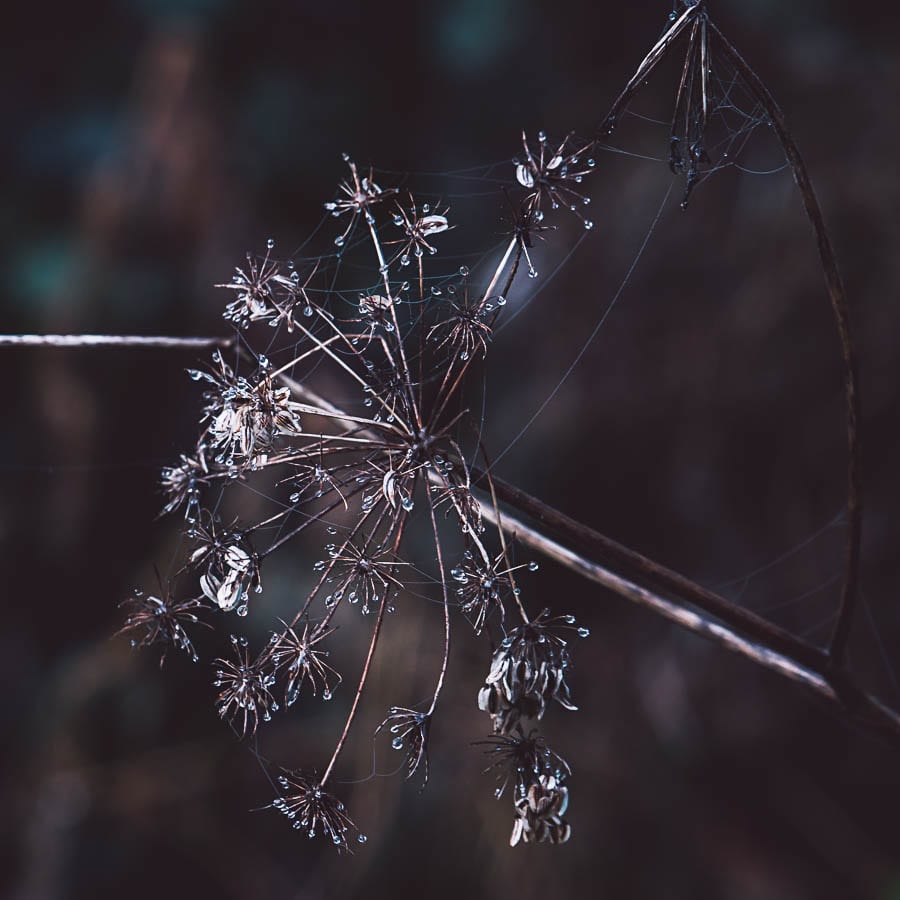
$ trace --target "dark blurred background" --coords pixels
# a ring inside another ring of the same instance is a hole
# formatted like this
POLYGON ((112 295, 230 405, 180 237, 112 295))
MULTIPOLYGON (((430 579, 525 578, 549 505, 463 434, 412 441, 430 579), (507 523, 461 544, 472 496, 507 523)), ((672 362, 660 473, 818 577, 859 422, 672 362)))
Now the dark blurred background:
MULTIPOLYGON (((579 615, 593 635, 578 643, 572 684, 581 712, 550 711, 544 724, 553 744, 573 765, 569 845, 508 848, 509 804, 495 802, 477 741, 485 724, 473 701, 487 664, 486 647, 460 630, 450 689, 432 738, 433 779, 423 794, 396 776, 340 788, 369 841, 349 858, 299 836, 263 807, 272 792, 253 756, 215 717, 208 664, 129 651, 117 605, 135 584, 152 585, 152 563, 170 558, 178 523, 158 520, 157 470, 194 441, 199 397, 182 372, 198 354, 166 351, 68 351, 0 349, 5 409, 0 451, 2 564, 0 894, 18 899, 133 897, 580 897, 763 900, 900 899, 899 757, 875 738, 853 731, 797 688, 545 564, 537 602, 579 615)), ((89 0, 74 4, 24 4, 4 13, 2 76, 2 332, 223 333, 222 296, 211 287, 271 234, 287 254, 315 227, 343 172, 341 150, 388 170, 454 170, 514 156, 522 128, 589 132, 665 25, 667 1, 618 4, 470 0, 375 3, 89 0)), ((839 355, 815 251, 788 172, 759 177, 726 170, 705 180, 683 212, 674 194, 617 305, 565 387, 497 467, 500 473, 555 506, 820 643, 827 639, 839 596, 845 452, 839 355)), ((858 677, 888 701, 898 704, 900 484, 896 471, 900 380, 898 285, 900 61, 895 7, 873 3, 710 0, 711 12, 779 97, 812 170, 846 277, 862 365, 867 504, 862 609, 854 631, 851 662, 858 677)), ((553 388, 620 285, 672 179, 664 163, 603 153, 592 184, 594 232, 491 349, 487 444, 499 453, 553 388)), ((411 607, 395 619, 361 732, 372 728, 431 653, 432 613, 411 607)), ((287 716, 265 735, 260 749, 281 764, 302 764, 331 738, 342 709, 316 706, 287 716)), ((624 122, 616 145, 665 156, 666 127, 624 122)), ((266 583, 258 632, 298 588, 289 565, 266 583)), ((653 118, 670 115, 673 83, 660 77, 634 107, 653 118)), ((578 236, 566 230, 539 249, 539 269, 548 275, 578 236)), ((341 777, 358 779, 371 770, 371 743, 358 740, 341 777)), ((780 162, 776 146, 762 142, 758 160, 780 162)), ((484 222, 496 221, 497 200, 485 199, 484 222)))

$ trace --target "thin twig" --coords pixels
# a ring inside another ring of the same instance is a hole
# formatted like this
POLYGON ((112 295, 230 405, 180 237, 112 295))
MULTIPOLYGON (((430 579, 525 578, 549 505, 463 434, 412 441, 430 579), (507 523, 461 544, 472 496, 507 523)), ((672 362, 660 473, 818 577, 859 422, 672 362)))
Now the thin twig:
POLYGON ((110 347, 185 349, 200 349, 212 347, 225 348, 234 345, 235 339, 227 337, 180 337, 86 334, 63 335, 59 334, 0 334, 0 346, 15 346, 61 348, 110 347))

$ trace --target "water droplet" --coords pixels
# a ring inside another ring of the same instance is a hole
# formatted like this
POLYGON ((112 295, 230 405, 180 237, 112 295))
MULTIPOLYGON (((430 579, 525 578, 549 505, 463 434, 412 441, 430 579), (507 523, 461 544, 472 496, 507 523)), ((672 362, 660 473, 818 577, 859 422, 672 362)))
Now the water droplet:
POLYGON ((529 571, 533 572, 538 571, 539 565, 536 561, 532 561, 528 563, 528 567, 529 571))
POLYGON ((587 638, 590 634, 590 630, 586 627, 582 626, 583 627, 579 627, 577 632, 579 636, 583 638, 587 638))
POLYGON ((467 277, 469 274, 469 268, 464 265, 459 267, 459 274, 463 277, 467 277))
POLYGON ((361 833, 357 836, 357 840, 360 844, 364 844, 367 840, 367 836, 365 834, 361 833))
POLYGON ((403 746, 403 739, 398 736, 393 739, 391 743, 393 749, 397 750, 401 750, 403 746))
POLYGON ((274 249, 275 243, 275 242, 274 238, 270 237, 267 240, 267 248, 270 250, 274 249))
POLYGON ((496 302, 498 306, 502 306, 506 305, 507 301, 506 296, 500 295, 496 298, 496 302))
POLYGON ((583 225, 584 223, 584 226, 585 230, 589 230, 593 229, 594 225, 593 221, 591 220, 585 219, 583 225))

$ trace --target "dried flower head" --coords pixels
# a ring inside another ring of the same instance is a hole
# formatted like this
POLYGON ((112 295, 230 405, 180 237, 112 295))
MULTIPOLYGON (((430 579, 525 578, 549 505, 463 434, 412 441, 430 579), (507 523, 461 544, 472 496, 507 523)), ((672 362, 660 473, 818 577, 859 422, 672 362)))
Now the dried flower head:
POLYGON ((208 421, 206 431, 211 447, 216 451, 215 460, 224 465, 247 463, 252 467, 261 464, 278 435, 295 435, 303 431, 299 413, 302 406, 291 399, 290 387, 276 385, 265 367, 252 379, 236 375, 218 350, 213 353, 214 371, 189 370, 193 380, 206 380, 214 389, 205 393, 206 404, 202 421, 208 421))
POLYGON ((217 710, 221 718, 228 719, 242 738, 255 733, 260 719, 267 722, 279 707, 270 689, 276 678, 266 667, 264 660, 249 661, 248 640, 232 635, 230 639, 234 650, 235 658, 231 660, 219 658, 213 662, 218 667, 214 685, 220 689, 216 702, 217 710))
POLYGON ((513 785, 515 797, 523 795, 532 781, 542 774, 552 774, 559 781, 565 781, 571 773, 569 766, 563 758, 548 747, 544 739, 536 730, 531 730, 527 736, 518 725, 511 734, 496 735, 478 743, 488 746, 487 752, 493 759, 483 774, 496 772, 500 783, 494 792, 495 797, 501 798, 509 786, 513 785))
POLYGON ((364 215, 368 221, 371 217, 370 207, 397 193, 394 189, 383 189, 373 180, 373 173, 370 168, 368 176, 360 177, 356 166, 347 153, 342 156, 350 169, 350 178, 340 183, 337 200, 324 203, 325 208, 336 217, 349 213, 350 219, 344 232, 334 239, 335 246, 342 247, 351 233, 360 215, 364 215))
POLYGON ((582 161, 586 148, 571 149, 572 135, 567 136, 555 149, 551 149, 547 136, 543 131, 539 132, 537 148, 533 151, 523 130, 522 137, 524 159, 514 159, 517 182, 530 191, 525 201, 529 208, 537 214, 536 222, 541 223, 546 206, 553 210, 563 207, 578 215, 587 231, 593 228, 593 221, 583 215, 582 208, 590 203, 590 198, 583 194, 580 187, 584 177, 593 171, 595 161, 591 158, 582 161))
POLYGON ((201 624, 196 612, 204 608, 202 600, 198 598, 179 600, 175 598, 172 585, 158 577, 159 583, 159 596, 137 590, 120 605, 128 608, 128 614, 124 626, 116 633, 142 632, 140 636, 131 639, 131 647, 144 647, 159 644, 164 645, 160 660, 160 667, 164 662, 170 644, 187 653, 195 663, 198 656, 184 625, 201 624))
POLYGON ((450 296, 459 296, 458 300, 451 299, 447 300, 451 310, 449 315, 434 325, 429 331, 428 338, 436 342, 436 349, 449 348, 450 352, 464 362, 473 357, 478 351, 482 356, 486 354, 492 330, 490 323, 486 320, 494 310, 494 305, 485 301, 470 301, 468 283, 464 278, 460 291, 454 289, 450 296))
MULTIPOLYGON (((570 662, 567 642, 556 633, 562 627, 574 628, 574 617, 569 616, 551 619, 549 610, 545 610, 532 621, 517 626, 508 633, 494 653, 490 672, 478 696, 479 708, 491 715, 495 732, 506 734, 522 719, 542 719, 549 700, 554 700, 566 709, 575 710, 565 678, 570 662)), ((582 628, 577 631, 581 636, 587 636, 587 630, 582 628)))
POLYGON ((516 846, 521 840, 526 843, 549 842, 555 844, 565 843, 571 835, 571 827, 563 817, 568 806, 568 788, 560 783, 553 774, 541 774, 538 778, 530 783, 522 796, 517 797, 514 806, 516 815, 510 840, 510 846, 516 846))
MULTIPOLYGON (((319 834, 329 839, 340 850, 349 851, 348 833, 357 828, 345 811, 344 804, 333 795, 324 790, 321 782, 295 771, 287 771, 277 779, 285 794, 272 802, 271 806, 293 821, 293 829, 304 831, 310 839, 315 838, 319 834)), ((366 840, 366 835, 358 832, 357 841, 363 844, 366 840)))
POLYGON ((209 474, 209 468, 205 456, 205 446, 201 443, 198 447, 196 457, 180 454, 180 464, 162 468, 160 484, 167 501, 160 513, 165 514, 173 512, 183 506, 185 510, 185 521, 189 524, 196 522, 200 511, 200 486, 209 474))
POLYGON ((509 564, 507 553, 504 548, 492 561, 470 550, 464 551, 462 564, 451 570, 451 577, 460 585, 456 591, 460 608, 469 619, 476 633, 480 634, 492 612, 497 611, 502 621, 505 617, 504 600, 517 591, 512 573, 525 568, 535 572, 538 564, 532 563, 513 566, 509 564))
POLYGON ((194 568, 206 568, 200 579, 202 593, 220 609, 227 612, 234 610, 241 616, 247 615, 250 590, 259 594, 262 590, 259 558, 246 535, 237 529, 221 531, 212 516, 208 515, 191 529, 191 535, 196 545, 189 558, 187 565, 194 568))
POLYGON ((335 687, 342 679, 339 673, 324 661, 329 651, 316 649, 316 645, 333 632, 335 628, 328 628, 310 633, 310 624, 305 622, 302 634, 298 635, 294 627, 284 623, 284 631, 272 635, 269 651, 275 671, 285 669, 287 676, 285 692, 285 705, 290 706, 295 702, 304 683, 308 680, 312 694, 317 695, 320 691, 326 700, 332 696, 335 687))
POLYGON ((421 768, 423 775, 423 789, 428 780, 429 770, 427 749, 431 718, 431 712, 422 712, 402 707, 395 706, 390 708, 388 717, 376 728, 376 734, 387 726, 393 737, 391 743, 394 750, 405 750, 405 759, 406 777, 410 778, 421 768))

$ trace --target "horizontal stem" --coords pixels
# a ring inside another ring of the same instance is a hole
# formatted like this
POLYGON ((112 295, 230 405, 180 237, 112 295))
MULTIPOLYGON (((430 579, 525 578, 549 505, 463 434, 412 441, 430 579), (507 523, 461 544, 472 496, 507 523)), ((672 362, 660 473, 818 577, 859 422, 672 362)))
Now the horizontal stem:
POLYGON ((0 346, 47 347, 56 348, 115 347, 134 347, 180 349, 192 349, 214 347, 226 347, 234 344, 234 339, 225 337, 178 337, 88 334, 65 335, 59 334, 18 334, 14 335, 0 335, 0 346))

